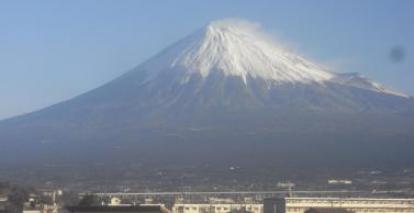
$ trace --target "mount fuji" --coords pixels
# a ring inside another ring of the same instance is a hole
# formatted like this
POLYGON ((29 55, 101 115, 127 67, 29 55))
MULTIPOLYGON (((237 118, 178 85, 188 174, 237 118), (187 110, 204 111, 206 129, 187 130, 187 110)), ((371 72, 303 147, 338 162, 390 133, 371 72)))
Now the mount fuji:
POLYGON ((157 55, 121 76, 100 87, 74 98, 38 111, 1 121, 0 125, 1 161, 9 163, 68 162, 79 164, 92 161, 107 162, 139 162, 144 164, 169 165, 198 165, 209 163, 219 166, 225 162, 257 168, 259 164, 283 167, 316 166, 342 167, 369 166, 378 167, 395 165, 400 167, 414 164, 414 158, 408 150, 414 149, 414 100, 411 96, 398 92, 356 73, 338 73, 296 54, 274 41, 253 24, 247 22, 226 20, 213 22, 162 51, 157 55), (24 153, 16 160, 16 153, 24 153))

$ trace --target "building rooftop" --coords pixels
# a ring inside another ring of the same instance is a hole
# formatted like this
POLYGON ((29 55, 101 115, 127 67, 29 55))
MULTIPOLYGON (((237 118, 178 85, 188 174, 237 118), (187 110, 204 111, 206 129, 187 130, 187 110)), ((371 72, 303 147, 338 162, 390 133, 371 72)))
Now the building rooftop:
POLYGON ((168 209, 160 205, 148 205, 140 206, 142 205, 138 205, 136 206, 76 206, 66 207, 66 209, 73 213, 78 212, 140 212, 138 213, 147 212, 168 213, 169 213, 168 209))
POLYGON ((352 211, 350 211, 346 209, 340 208, 311 208, 307 210, 306 209, 305 213, 355 213, 352 211))

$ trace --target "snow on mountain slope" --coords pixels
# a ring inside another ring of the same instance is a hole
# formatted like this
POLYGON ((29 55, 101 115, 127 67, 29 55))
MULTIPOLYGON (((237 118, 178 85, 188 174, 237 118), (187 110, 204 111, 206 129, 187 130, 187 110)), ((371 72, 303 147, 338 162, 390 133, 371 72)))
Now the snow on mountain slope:
POLYGON ((173 70, 181 70, 183 75, 179 77, 180 83, 186 83, 194 75, 199 75, 206 79, 211 73, 220 72, 227 76, 234 76, 239 77, 243 80, 244 84, 248 84, 249 77, 254 79, 259 78, 272 85, 291 84, 312 84, 310 83, 322 84, 327 82, 340 84, 361 89, 365 89, 376 92, 403 97, 409 96, 391 90, 377 83, 355 74, 337 74, 318 64, 292 53, 288 50, 275 42, 267 35, 259 30, 257 25, 245 21, 226 20, 212 22, 204 28, 191 35, 168 48, 160 54, 143 64, 139 69, 150 70, 150 78, 155 78, 173 70))
POLYGON ((193 74, 199 74, 204 77, 216 71, 222 72, 226 75, 241 77, 246 84, 247 76, 255 78, 260 78, 274 81, 279 83, 310 82, 320 82, 331 78, 332 74, 319 66, 289 52, 275 43, 267 36, 259 31, 255 25, 247 22, 235 21, 218 21, 212 23, 168 49, 148 64, 144 65, 149 69, 159 71, 174 68, 183 68, 186 72, 187 76, 193 74))
POLYGON ((388 88, 361 75, 357 73, 344 73, 340 74, 336 74, 332 79, 329 79, 334 82, 357 88, 364 89, 381 93, 398 96, 406 98, 409 98, 409 96, 405 94, 398 92, 392 90, 388 88))

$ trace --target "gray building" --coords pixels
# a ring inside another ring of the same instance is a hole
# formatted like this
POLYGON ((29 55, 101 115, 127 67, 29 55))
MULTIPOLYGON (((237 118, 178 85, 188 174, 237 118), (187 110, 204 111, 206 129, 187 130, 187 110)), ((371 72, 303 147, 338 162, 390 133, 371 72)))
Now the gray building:
POLYGON ((263 202, 264 204, 263 209, 263 213, 285 213, 286 204, 284 198, 265 198, 263 202))

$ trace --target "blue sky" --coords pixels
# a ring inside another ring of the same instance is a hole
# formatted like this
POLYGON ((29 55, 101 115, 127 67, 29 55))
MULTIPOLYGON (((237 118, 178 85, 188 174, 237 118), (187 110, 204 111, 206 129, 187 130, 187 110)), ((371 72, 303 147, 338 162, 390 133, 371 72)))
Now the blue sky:
POLYGON ((211 21, 226 18, 239 18, 260 23, 263 29, 289 45, 296 51, 316 61, 334 68, 339 72, 359 72, 386 85, 414 96, 414 1, 408 0, 389 1, 377 0, 362 0, 265 1, 253 0, 249 1, 219 0, 198 1, 194 0, 177 0, 173 1, 143 0, 98 0, 36 1, 2 0, 0 6, 0 119, 32 111, 68 99, 98 86, 118 76, 147 59, 168 45, 194 31, 211 21), (404 53, 404 60, 396 61, 390 60, 390 51, 396 47, 404 53))

